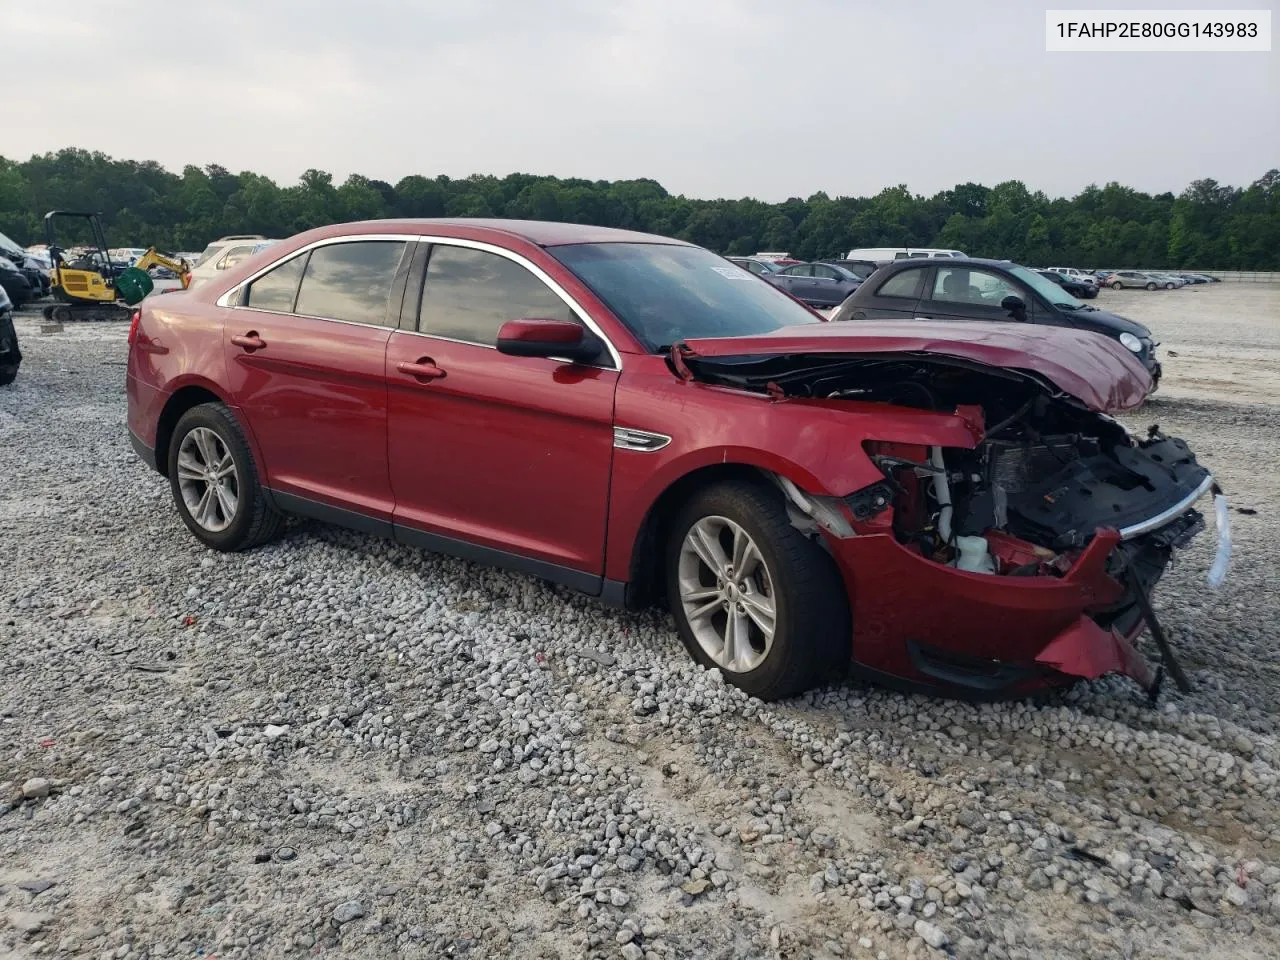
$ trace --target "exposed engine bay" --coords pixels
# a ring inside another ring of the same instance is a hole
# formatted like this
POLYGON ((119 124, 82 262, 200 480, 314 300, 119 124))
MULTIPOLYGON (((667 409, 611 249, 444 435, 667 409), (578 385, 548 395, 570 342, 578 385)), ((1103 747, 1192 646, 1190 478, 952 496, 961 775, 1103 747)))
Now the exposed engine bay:
POLYGON ((1109 415, 1095 412, 1030 372, 992 367, 935 355, 830 355, 712 358, 695 360, 698 379, 769 393, 776 398, 842 399, 920 408, 948 414, 969 410, 982 424, 982 441, 973 449, 874 441, 865 450, 886 478, 874 491, 860 491, 847 499, 856 519, 866 520, 891 506, 894 537, 932 560, 972 572, 1012 576, 1062 576, 1100 528, 1117 529, 1133 554, 1140 545, 1153 582, 1173 548, 1184 545, 1205 527, 1203 517, 1190 506, 1211 486, 1212 478, 1181 439, 1164 437, 1155 426, 1145 438, 1134 437, 1109 415))

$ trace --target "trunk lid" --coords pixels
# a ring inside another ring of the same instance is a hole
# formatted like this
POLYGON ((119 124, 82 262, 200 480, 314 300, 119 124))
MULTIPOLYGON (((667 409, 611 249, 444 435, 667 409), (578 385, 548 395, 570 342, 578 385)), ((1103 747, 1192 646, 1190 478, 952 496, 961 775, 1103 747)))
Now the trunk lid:
POLYGON ((1052 386, 1097 412, 1124 410, 1140 405, 1153 388, 1152 380, 1140 361, 1116 342, 1103 335, 1082 330, 1027 324, 968 321, 852 321, 791 326, 766 334, 736 337, 691 339, 684 342, 683 358, 809 357, 840 354, 855 357, 944 357, 1027 375, 1052 386))

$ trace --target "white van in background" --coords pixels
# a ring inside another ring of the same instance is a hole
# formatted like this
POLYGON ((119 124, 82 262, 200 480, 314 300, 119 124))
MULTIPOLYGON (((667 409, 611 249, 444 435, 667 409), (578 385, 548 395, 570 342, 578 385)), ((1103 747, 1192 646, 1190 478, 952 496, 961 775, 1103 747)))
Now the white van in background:
POLYGON ((896 248, 860 248, 849 251, 845 258, 849 260, 860 260, 881 261, 914 258, 963 258, 968 256, 961 251, 952 249, 895 247, 896 248))

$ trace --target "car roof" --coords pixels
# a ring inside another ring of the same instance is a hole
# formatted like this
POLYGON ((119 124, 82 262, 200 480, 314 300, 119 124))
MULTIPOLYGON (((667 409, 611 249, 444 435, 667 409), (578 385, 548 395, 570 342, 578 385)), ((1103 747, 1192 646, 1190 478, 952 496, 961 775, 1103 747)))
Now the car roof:
POLYGON ((694 246, 679 240, 642 232, 583 224, 496 218, 407 218, 395 220, 380 220, 340 224, 322 229, 334 236, 363 231, 369 232, 382 231, 430 233, 441 228, 456 228, 473 236, 478 232, 498 233, 544 247, 572 244, 593 243, 643 243, 694 246))
POLYGON ((927 258, 920 257, 916 258, 906 258, 887 261, 886 265, 915 267, 936 266, 948 267, 957 266, 993 267, 1007 270, 1022 265, 1012 261, 973 257, 927 258))

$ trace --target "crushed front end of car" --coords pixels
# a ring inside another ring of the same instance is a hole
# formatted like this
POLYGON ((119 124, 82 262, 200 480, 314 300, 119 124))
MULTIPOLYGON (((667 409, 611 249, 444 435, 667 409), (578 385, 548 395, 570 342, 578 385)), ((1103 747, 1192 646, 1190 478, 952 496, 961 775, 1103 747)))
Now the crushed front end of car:
MULTIPOLYGON (((1218 488, 1184 441, 1153 428, 1135 437, 1100 407, 1115 385, 1100 382, 1084 401, 1050 380, 1054 370, 992 367, 939 343, 928 351, 698 357, 697 346, 686 347, 680 361, 701 380, 768 393, 781 403, 842 404, 853 416, 874 417, 877 410, 915 408, 970 425, 973 445, 957 446, 953 429, 945 446, 884 431, 848 454, 869 457, 883 479, 837 498, 817 497, 784 483, 800 523, 810 523, 835 558, 847 585, 854 621, 853 662, 863 672, 884 682, 986 699, 1012 696, 1114 673, 1130 676, 1154 697, 1166 672, 1183 688, 1186 683, 1149 599, 1175 553, 1207 528, 1197 503, 1218 488), (1148 626, 1160 653, 1153 667, 1134 644, 1148 626)), ((1219 581, 1230 549, 1225 538, 1216 567, 1219 581)), ((1134 390, 1127 404, 1139 403, 1146 390, 1134 390)), ((1217 528, 1224 535, 1225 507, 1217 528)))

